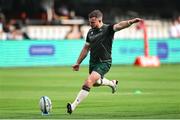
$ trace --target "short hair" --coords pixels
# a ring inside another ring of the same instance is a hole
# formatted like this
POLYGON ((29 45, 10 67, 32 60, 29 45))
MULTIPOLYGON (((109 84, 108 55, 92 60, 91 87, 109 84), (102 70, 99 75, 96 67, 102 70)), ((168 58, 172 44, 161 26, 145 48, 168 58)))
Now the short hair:
POLYGON ((90 14, 89 12, 88 18, 97 17, 95 18, 102 19, 103 17, 103 13, 99 10, 93 10, 90 14))

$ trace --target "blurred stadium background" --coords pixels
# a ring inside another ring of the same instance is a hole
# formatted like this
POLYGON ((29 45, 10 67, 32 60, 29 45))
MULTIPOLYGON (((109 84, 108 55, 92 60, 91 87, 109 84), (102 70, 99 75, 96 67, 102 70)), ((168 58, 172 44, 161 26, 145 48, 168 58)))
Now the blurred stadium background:
POLYGON ((180 103, 178 99, 180 98, 179 88, 180 80, 180 29, 180 0, 0 0, 0 118, 44 118, 39 112, 38 101, 42 95, 46 95, 52 98, 53 106, 53 110, 52 115, 45 118, 105 118, 109 119, 130 118, 180 118, 180 103), (88 66, 89 55, 85 60, 81 71, 77 73, 72 72, 70 67, 76 60, 85 41, 86 35, 89 29, 87 16, 93 9, 100 9, 104 14, 104 22, 111 24, 136 17, 144 18, 147 29, 147 33, 149 41, 149 47, 150 55, 159 57, 161 64, 159 68, 139 68, 133 66, 136 57, 144 55, 144 48, 143 31, 134 25, 127 29, 120 31, 115 34, 112 53, 113 61, 113 65, 111 70, 107 76, 111 79, 117 79, 121 80, 119 89, 117 95, 110 95, 105 87, 100 90, 95 88, 87 101, 82 104, 75 114, 71 116, 67 116, 65 112, 65 106, 68 101, 72 101, 79 89, 82 82, 86 77, 88 73, 88 66), (102 97, 107 97, 107 100, 102 101, 102 97))

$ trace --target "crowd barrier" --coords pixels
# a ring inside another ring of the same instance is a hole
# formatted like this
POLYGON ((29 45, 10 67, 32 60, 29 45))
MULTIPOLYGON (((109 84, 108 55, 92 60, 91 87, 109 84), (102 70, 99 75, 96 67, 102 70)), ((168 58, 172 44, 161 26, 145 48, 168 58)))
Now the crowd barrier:
MULTIPOLYGON (((67 66, 71 65, 75 63, 83 46, 85 42, 84 40, 64 40, 58 41, 40 40, 42 41, 35 40, 27 41, 23 40, 25 41, 0 41, 0 67, 10 67, 33 66, 67 66)), ((144 47, 143 40, 139 39, 135 39, 137 40, 114 40, 113 45, 112 52, 113 64, 133 64, 137 56, 140 56, 144 54, 144 47)), ((152 40, 149 40, 149 43, 150 55, 157 56, 160 58, 160 62, 163 63, 180 63, 180 39, 156 39, 152 40)), ((89 59, 89 54, 82 64, 87 66, 89 59)))

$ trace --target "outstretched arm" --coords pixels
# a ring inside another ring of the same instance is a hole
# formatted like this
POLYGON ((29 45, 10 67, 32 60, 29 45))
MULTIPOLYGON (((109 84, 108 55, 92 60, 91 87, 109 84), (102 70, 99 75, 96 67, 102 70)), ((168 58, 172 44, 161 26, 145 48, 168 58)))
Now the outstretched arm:
POLYGON ((78 71, 81 63, 85 58, 87 55, 89 51, 89 45, 87 44, 85 44, 80 54, 76 63, 76 65, 75 63, 72 67, 74 71, 78 71))
POLYGON ((134 19, 123 21, 120 22, 114 25, 113 28, 114 31, 119 31, 120 30, 128 27, 135 23, 142 21, 142 19, 138 18, 134 18, 134 19))

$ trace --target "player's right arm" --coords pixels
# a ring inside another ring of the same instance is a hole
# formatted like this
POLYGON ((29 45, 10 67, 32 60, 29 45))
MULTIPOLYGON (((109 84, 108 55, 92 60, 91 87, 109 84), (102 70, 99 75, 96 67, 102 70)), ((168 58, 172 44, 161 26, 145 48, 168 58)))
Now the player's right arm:
POLYGON ((74 71, 78 71, 81 63, 86 57, 88 53, 90 48, 88 43, 86 43, 83 48, 80 54, 76 63, 76 65, 75 63, 72 67, 74 71))
POLYGON ((115 31, 119 31, 130 26, 135 23, 137 23, 143 20, 139 18, 133 18, 135 19, 125 20, 127 21, 122 21, 116 24, 114 24, 113 29, 115 31))

